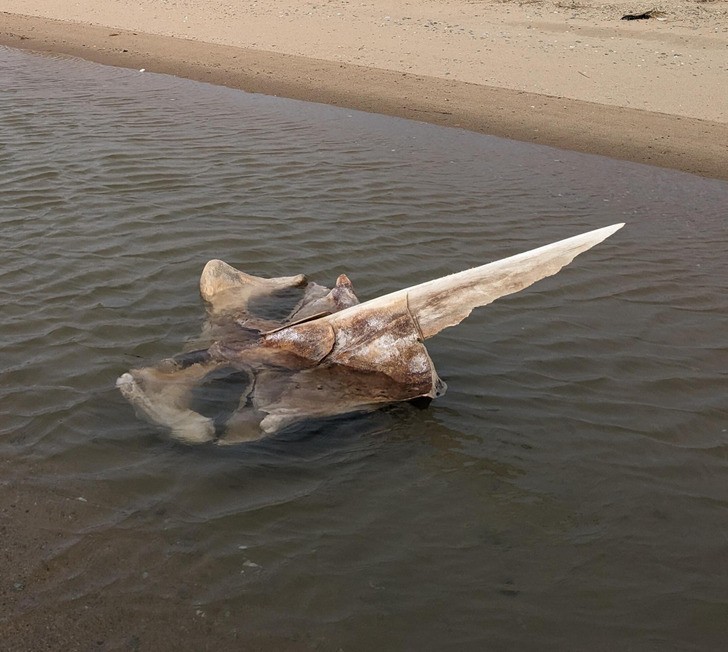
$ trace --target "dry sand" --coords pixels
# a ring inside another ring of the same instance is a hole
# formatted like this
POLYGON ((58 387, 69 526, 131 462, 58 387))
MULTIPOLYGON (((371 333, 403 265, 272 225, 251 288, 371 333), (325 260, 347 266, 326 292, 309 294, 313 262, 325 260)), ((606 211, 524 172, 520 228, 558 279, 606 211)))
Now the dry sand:
POLYGON ((728 180, 728 3, 671 0, 647 4, 642 0, 619 0, 606 5, 589 0, 528 0, 522 2, 462 0, 431 1, 263 0, 0 0, 0 43, 42 51, 61 52, 116 65, 169 73, 249 90, 385 113, 486 133, 658 165, 728 180), (657 17, 638 21, 619 20, 623 14, 644 12, 650 8, 662 11, 657 17))

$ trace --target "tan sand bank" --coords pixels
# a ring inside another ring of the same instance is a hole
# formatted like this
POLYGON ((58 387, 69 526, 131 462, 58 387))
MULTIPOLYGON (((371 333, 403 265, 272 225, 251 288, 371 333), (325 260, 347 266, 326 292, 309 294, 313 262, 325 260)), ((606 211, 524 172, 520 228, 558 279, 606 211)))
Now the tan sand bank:
POLYGON ((614 0, 608 6, 591 0, 527 0, 520 2, 485 0, 368 0, 362 3, 345 0, 141 0, 0 0, 0 11, 44 17, 339 62, 517 90, 728 123, 728 3, 691 0, 665 0, 657 6, 664 13, 650 20, 620 21, 622 15, 656 8, 643 0, 614 0))
POLYGON ((60 1, 0 0, 1 21, 0 43, 40 51, 65 53, 109 64, 179 75, 247 90, 333 104, 469 129, 474 131, 658 165, 728 180, 728 8, 725 2, 665 1, 660 6, 665 13, 649 20, 621 21, 622 14, 644 11, 647 7, 624 0, 606 6, 588 2, 443 2, 367 2, 282 0, 272 3, 187 0, 150 0, 60 1))

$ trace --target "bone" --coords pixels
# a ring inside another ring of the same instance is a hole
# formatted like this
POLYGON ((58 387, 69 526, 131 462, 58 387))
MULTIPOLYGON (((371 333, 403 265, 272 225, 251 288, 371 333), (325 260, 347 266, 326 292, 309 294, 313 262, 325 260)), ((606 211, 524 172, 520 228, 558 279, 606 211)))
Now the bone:
POLYGON ((168 372, 153 368, 133 370, 119 377, 116 384, 124 397, 148 420, 168 429, 173 437, 186 443, 199 444, 215 440, 215 427, 212 420, 188 408, 192 389, 210 369, 198 364, 184 369, 168 372))
POLYGON ((355 315, 370 314, 384 314, 405 297, 410 311, 424 339, 429 339, 444 329, 458 324, 470 314, 474 308, 484 306, 499 298, 522 290, 540 280, 556 273, 580 254, 598 244, 625 225, 615 224, 478 267, 403 289, 357 305, 324 318, 336 331, 339 324, 349 322, 355 315))
POLYGON ((218 260, 209 261, 203 272, 199 289, 208 306, 207 334, 219 338, 206 347, 151 366, 121 375, 116 386, 144 417, 168 429, 175 438, 188 443, 204 443, 216 438, 214 421, 191 409, 193 392, 212 373, 224 373, 226 369, 244 370, 251 383, 243 389, 240 404, 227 421, 218 444, 253 441, 305 420, 370 411, 389 403, 437 398, 447 387, 437 374, 423 341, 465 319, 473 309, 520 290, 554 273, 624 226, 616 224, 484 265, 407 288, 359 304, 348 277, 340 275, 333 290, 307 283, 305 275, 264 279, 245 274, 218 260), (288 316, 277 321, 254 315, 255 299, 300 286, 304 296, 288 316))
POLYGON ((253 298, 264 295, 270 295, 286 289, 305 286, 307 282, 305 275, 300 275, 267 279, 247 274, 234 268, 221 260, 213 259, 206 264, 200 277, 200 293, 202 297, 209 305, 210 312, 217 313, 233 310, 244 310, 253 298))

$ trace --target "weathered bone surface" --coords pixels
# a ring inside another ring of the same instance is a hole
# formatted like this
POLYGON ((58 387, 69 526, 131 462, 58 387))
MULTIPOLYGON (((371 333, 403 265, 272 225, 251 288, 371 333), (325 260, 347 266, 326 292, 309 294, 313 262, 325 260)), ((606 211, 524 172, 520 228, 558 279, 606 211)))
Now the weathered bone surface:
POLYGON ((173 436, 190 444, 216 440, 220 444, 255 440, 303 420, 371 410, 393 402, 436 398, 447 388, 437 374, 423 342, 445 328, 459 324, 475 308, 522 289, 560 270, 577 256, 616 232, 624 224, 616 224, 498 261, 407 288, 359 304, 349 279, 341 274, 332 290, 307 281, 305 275, 268 279, 248 275, 216 259, 207 263, 200 279, 200 292, 207 305, 207 318, 198 349, 163 361, 156 366, 131 370, 116 381, 121 392, 145 418, 170 430, 173 436), (285 316, 260 315, 270 303, 279 305, 295 291, 301 296, 285 316), (222 385, 225 389, 227 409, 205 407, 205 396, 219 393, 222 385))

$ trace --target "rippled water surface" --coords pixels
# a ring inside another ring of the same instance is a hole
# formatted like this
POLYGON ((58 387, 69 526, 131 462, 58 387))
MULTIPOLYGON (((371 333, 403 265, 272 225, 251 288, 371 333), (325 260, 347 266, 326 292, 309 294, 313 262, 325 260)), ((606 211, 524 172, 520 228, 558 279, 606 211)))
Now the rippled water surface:
MULTIPOLYGON (((669 171, 328 107, 253 95, 166 77, 2 50, 0 56, 0 224, 2 229, 0 435, 5 491, 19 483, 73 503, 76 517, 38 552, 38 569, 15 582, 25 593, 1 623, 32 609, 79 610, 109 599, 123 613, 141 601, 174 605, 180 624, 200 618, 234 650, 258 636, 278 649, 367 650, 604 649, 721 649, 728 625, 728 415, 728 228, 728 184, 669 171), (623 220, 628 226, 554 277, 474 313, 466 322, 434 338, 427 348, 450 391, 422 412, 408 406, 322 424, 246 447, 182 446, 139 419, 113 386, 124 370, 177 352, 198 332, 204 315, 196 284, 205 261, 218 257, 259 276, 301 274, 326 285, 346 271, 363 299, 623 220)), ((148 630, 106 641, 144 649, 148 630)))

